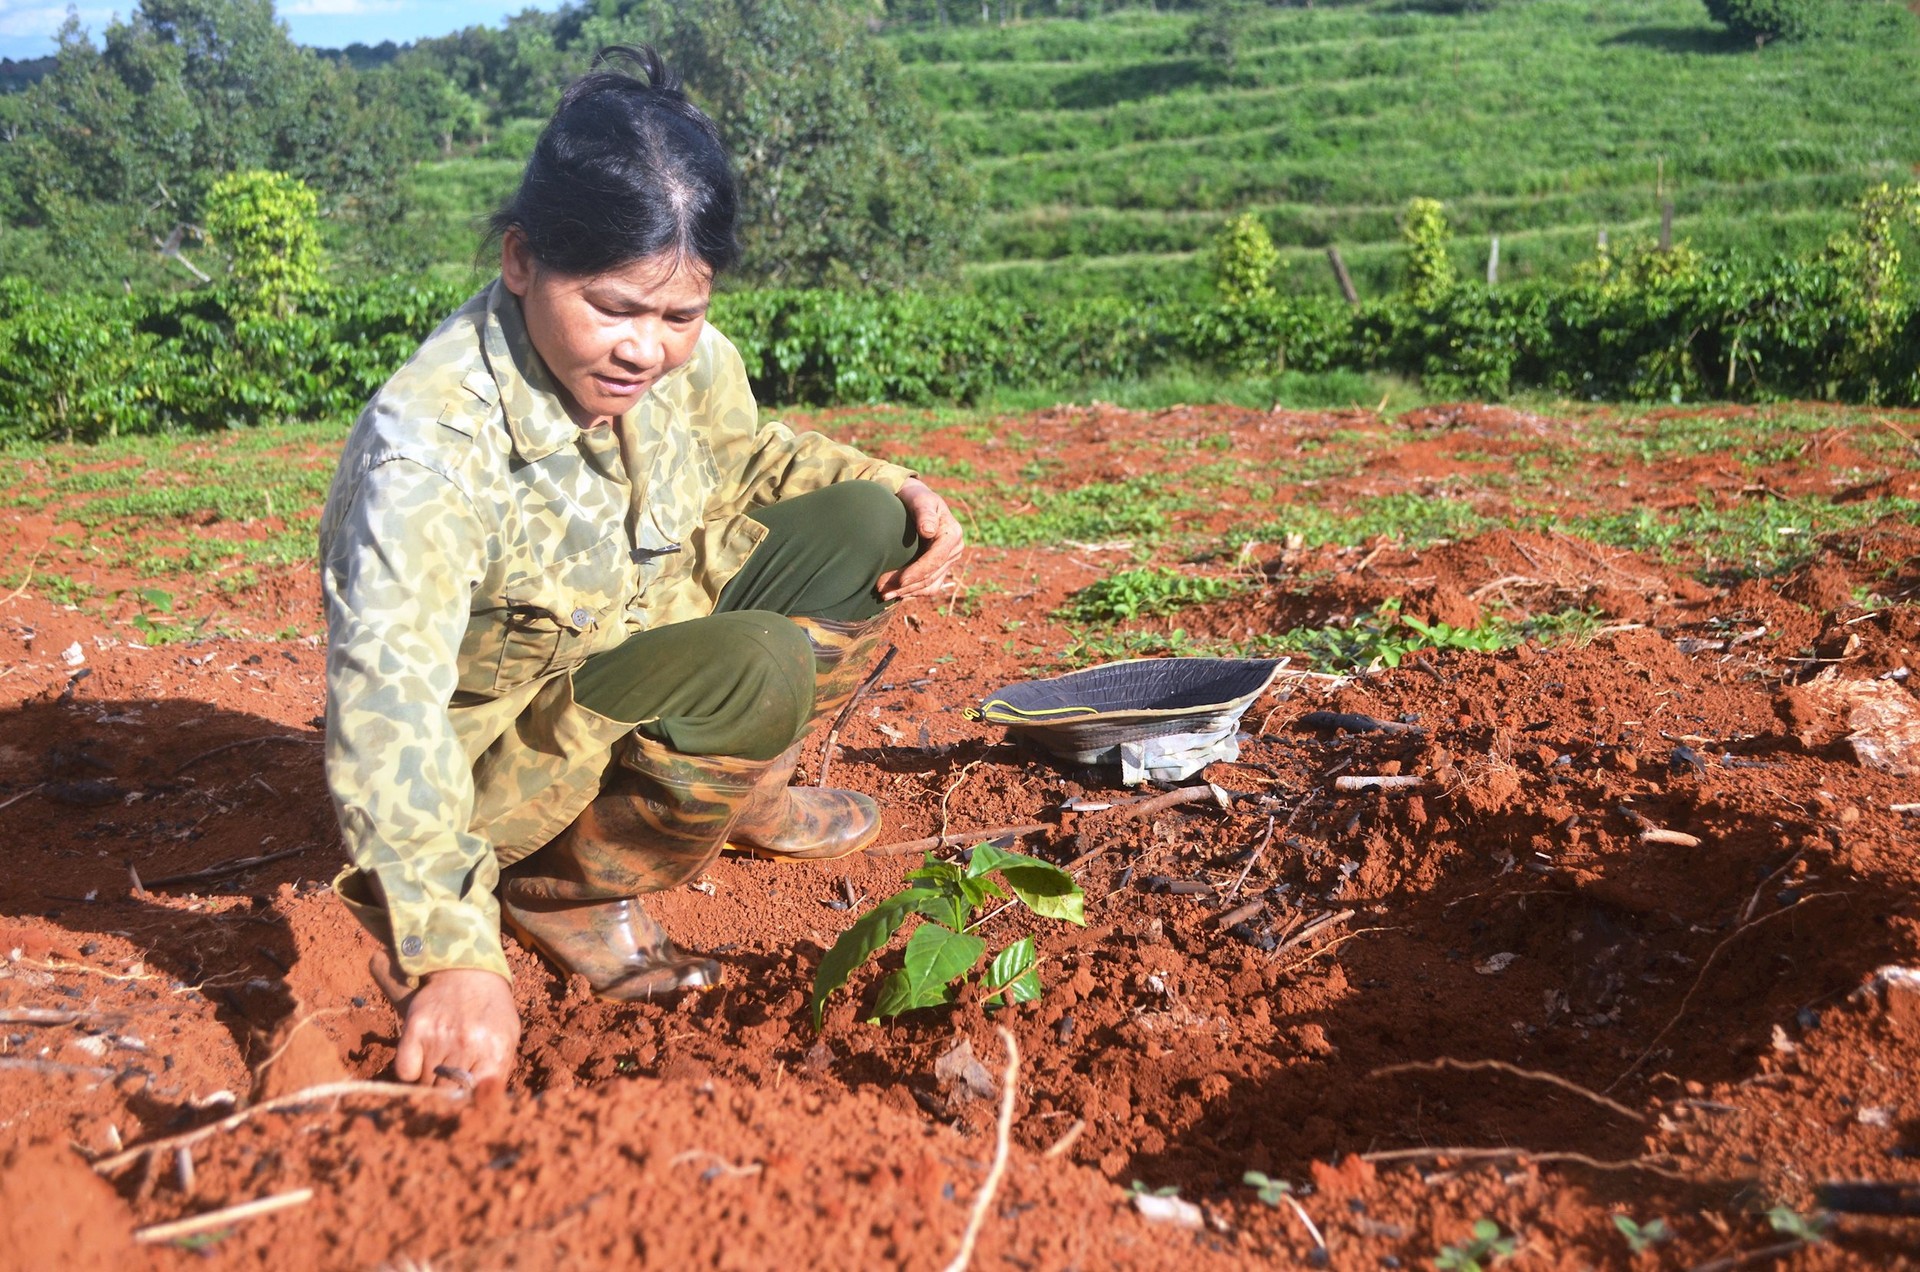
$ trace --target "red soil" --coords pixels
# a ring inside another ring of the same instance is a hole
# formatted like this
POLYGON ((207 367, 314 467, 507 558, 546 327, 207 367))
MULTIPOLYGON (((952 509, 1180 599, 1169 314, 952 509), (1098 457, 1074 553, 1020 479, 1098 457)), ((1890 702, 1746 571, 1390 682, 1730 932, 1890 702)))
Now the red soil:
MULTIPOLYGON (((1635 1262, 1612 1217, 1665 1221, 1674 1237, 1638 1266, 1689 1266, 1787 1244, 1764 1216, 1776 1204, 1813 1215, 1824 1182, 1920 1183, 1920 993, 1876 971, 1920 958, 1914 779, 1865 767, 1848 741, 1846 686, 1875 685, 1913 705, 1920 528, 1885 520, 1831 540, 1791 575, 1734 580, 1730 562, 1652 559, 1557 533, 1499 531, 1425 549, 1256 546, 1238 563, 1263 583, 1233 600, 1139 625, 1235 640, 1402 600, 1406 614, 1460 626, 1587 605, 1608 629, 1586 646, 1429 653, 1345 683, 1287 678, 1248 714, 1241 762, 1205 774, 1244 799, 1139 817, 1060 811, 1071 796, 1124 798, 1106 773, 1058 768, 961 719, 958 708, 1045 665, 1072 637, 1049 613, 1127 555, 1100 544, 972 553, 957 603, 913 608, 895 631, 901 654, 841 740, 833 777, 882 801, 889 841, 1038 820, 1057 827, 1021 845, 1062 862, 1087 852, 1088 928, 1039 931, 1047 995, 1004 1016, 1021 1045, 1012 1157, 973 1258, 976 1268, 1225 1267, 1315 1259, 1341 1268, 1420 1267, 1489 1218, 1521 1242, 1514 1267, 1625 1267, 1635 1262), (1200 1205, 1199 1231, 1145 1221, 1124 1191, 1135 1179, 1200 1205), (1317 708, 1413 722, 1420 732, 1322 735, 1297 724, 1317 708), (1292 1207, 1264 1205, 1240 1179, 1250 1169, 1290 1181, 1327 1254, 1292 1207), (1337 793, 1337 772, 1419 775, 1413 792, 1337 793), (1649 826, 1697 837, 1691 847, 1642 840, 1649 826), (1218 916, 1251 900, 1264 908, 1232 927, 1218 916)), ((328 892, 340 852, 315 745, 324 659, 316 638, 138 646, 131 598, 66 610, 28 584, 0 607, 0 829, 14 862, 0 879, 0 1267, 340 1267, 945 1266, 993 1153, 995 1105, 939 1083, 934 1062, 962 1036, 998 1082, 1003 1049, 977 1004, 860 1024, 879 972, 864 970, 814 1033, 805 1002, 817 956, 853 916, 842 893, 885 896, 917 857, 787 866, 729 859, 652 907, 678 939, 728 962, 725 988, 659 1005, 604 1005, 509 942, 527 1040, 507 1097, 487 1105, 361 1094, 266 1111, 193 1144, 190 1195, 171 1150, 95 1172, 113 1153, 214 1121, 253 1100, 387 1071, 398 1026, 364 971, 372 946, 328 892), (137 1228, 304 1187, 310 1202, 176 1243, 134 1244, 137 1228), (169 878, 290 849, 272 862, 202 880, 169 878)), ((877 449, 971 465, 955 496, 1157 475, 1195 497, 1160 559, 1305 500, 1426 492, 1545 453, 1560 431, 1629 425, 1459 405, 1422 411, 1405 437, 1368 415, 1060 408, 980 436, 953 426, 897 440, 869 415, 822 425, 877 449), (1296 481, 1289 465, 1351 448, 1348 472, 1296 481)), ((1794 455, 1742 469, 1721 454, 1583 461, 1557 477, 1568 505, 1595 512, 1802 493, 1913 494, 1920 455, 1869 448, 1837 424, 1794 455)), ((1920 1221, 1836 1215, 1825 1242, 1779 1253, 1799 1268, 1914 1266, 1920 1221)), ((0 567, 79 575, 91 567, 58 506, 16 516, 0 567)), ((313 571, 293 568, 219 604, 255 632, 313 622, 313 571)), ((103 599, 146 585, 98 569, 88 580, 103 599)), ((995 941, 1030 930, 1009 913, 995 941)))

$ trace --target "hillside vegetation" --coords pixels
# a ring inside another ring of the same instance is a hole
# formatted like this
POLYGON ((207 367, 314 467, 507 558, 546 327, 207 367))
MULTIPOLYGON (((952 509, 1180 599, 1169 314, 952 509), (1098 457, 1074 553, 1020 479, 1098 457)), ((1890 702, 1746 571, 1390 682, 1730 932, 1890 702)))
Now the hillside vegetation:
POLYGON ((1871 181, 1899 179, 1920 160, 1920 24, 1902 5, 1861 0, 1844 23, 1815 40, 1756 48, 1713 25, 1698 0, 1530 0, 1452 14, 1393 0, 1351 6, 1255 9, 1239 19, 1229 64, 1194 51, 1195 16, 1126 10, 1100 18, 901 32, 892 41, 953 144, 969 157, 988 205, 970 278, 990 291, 1039 283, 1093 292, 1200 286, 1191 258, 1233 212, 1256 211, 1292 261, 1294 290, 1332 290, 1321 250, 1337 242, 1364 289, 1391 286, 1399 211, 1416 194, 1444 200, 1462 261, 1484 262, 1489 234, 1501 235, 1502 276, 1558 275, 1591 254, 1598 228, 1620 237, 1657 234, 1662 198, 1675 203, 1675 233, 1706 251, 1766 255, 1812 249, 1845 221, 1845 206, 1871 181))

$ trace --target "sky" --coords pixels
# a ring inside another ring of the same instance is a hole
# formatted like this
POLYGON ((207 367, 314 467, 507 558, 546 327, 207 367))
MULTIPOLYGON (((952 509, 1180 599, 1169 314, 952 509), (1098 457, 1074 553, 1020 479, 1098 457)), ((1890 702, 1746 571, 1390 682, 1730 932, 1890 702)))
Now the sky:
MULTIPOLYGON (((387 38, 402 43, 423 37, 441 35, 472 25, 497 25, 507 16, 527 8, 557 9, 561 0, 519 0, 515 4, 494 0, 429 0, 425 3, 396 0, 280 0, 275 9, 297 43, 334 49, 355 41, 374 45, 387 38)), ((0 56, 23 60, 53 53, 55 36, 70 6, 45 0, 0 0, 0 56)), ((73 6, 85 27, 97 38, 111 19, 131 12, 135 0, 104 6, 81 0, 73 6)))

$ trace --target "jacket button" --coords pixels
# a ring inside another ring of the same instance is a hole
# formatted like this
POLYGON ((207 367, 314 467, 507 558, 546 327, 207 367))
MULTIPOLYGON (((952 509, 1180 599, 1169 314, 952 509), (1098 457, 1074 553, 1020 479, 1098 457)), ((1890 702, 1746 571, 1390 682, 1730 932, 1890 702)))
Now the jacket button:
POLYGON ((592 624, 592 614, 586 608, 577 608, 571 616, 573 625, 577 628, 584 628, 592 624))
POLYGON ((402 954, 411 957, 420 955, 424 950, 424 941, 417 935, 406 936, 401 943, 400 948, 402 954))

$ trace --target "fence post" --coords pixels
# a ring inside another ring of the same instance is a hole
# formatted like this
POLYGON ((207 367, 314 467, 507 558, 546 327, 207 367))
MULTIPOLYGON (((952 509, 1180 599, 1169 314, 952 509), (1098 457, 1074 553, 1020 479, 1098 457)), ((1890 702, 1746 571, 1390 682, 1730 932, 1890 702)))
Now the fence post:
POLYGON ((1492 236, 1486 271, 1486 281, 1489 288, 1496 287, 1498 280, 1498 272, 1500 256, 1500 241, 1497 234, 1492 236))
POLYGON ((1359 306, 1359 297, 1337 246, 1331 244, 1326 251, 1341 291, 1348 304, 1355 307, 1359 306))
POLYGON ((1665 200, 1662 205, 1660 234, 1658 250, 1662 253, 1669 253, 1672 249, 1672 226, 1674 214, 1674 203, 1670 200, 1665 200))

